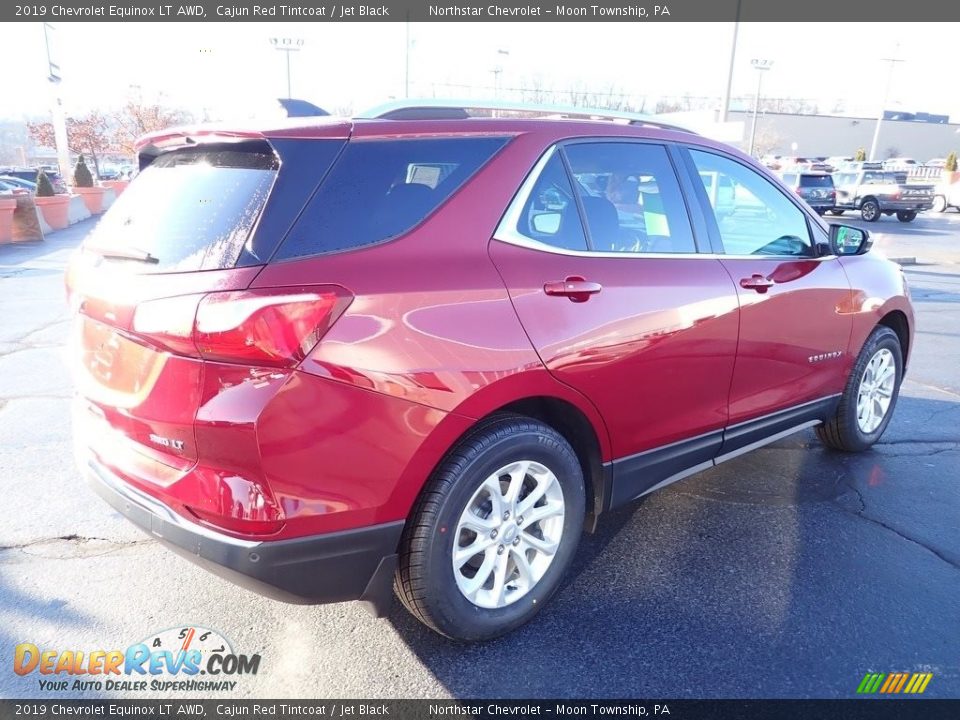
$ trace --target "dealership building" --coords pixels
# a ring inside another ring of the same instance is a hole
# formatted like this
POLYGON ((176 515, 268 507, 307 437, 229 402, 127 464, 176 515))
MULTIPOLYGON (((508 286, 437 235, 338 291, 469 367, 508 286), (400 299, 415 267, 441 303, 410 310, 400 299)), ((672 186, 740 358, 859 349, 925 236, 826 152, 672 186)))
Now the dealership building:
MULTIPOLYGON (((755 144, 758 154, 771 154, 808 156, 853 156, 858 148, 870 149, 877 122, 876 117, 861 117, 761 112, 758 117, 755 144)), ((878 159, 897 156, 914 158, 921 163, 933 158, 942 158, 952 151, 960 152, 960 124, 950 123, 948 117, 920 113, 886 112, 877 147, 878 159)), ((748 111, 730 111, 729 120, 743 124, 743 147, 748 147, 753 115, 748 111)))

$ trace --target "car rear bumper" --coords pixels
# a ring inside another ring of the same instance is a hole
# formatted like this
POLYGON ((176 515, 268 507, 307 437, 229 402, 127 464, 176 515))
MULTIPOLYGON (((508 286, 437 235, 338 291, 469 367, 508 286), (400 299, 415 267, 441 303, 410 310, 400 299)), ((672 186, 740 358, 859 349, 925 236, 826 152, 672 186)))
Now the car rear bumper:
POLYGON ((86 459, 83 470, 92 488, 115 509, 145 532, 160 540, 172 550, 212 572, 250 590, 274 599, 301 604, 317 604, 356 600, 364 601, 375 615, 381 616, 390 603, 392 582, 397 560, 397 548, 405 522, 401 521, 316 536, 276 541, 243 540, 217 532, 183 517, 164 504, 127 484, 91 456, 86 459))
POLYGON ((931 210, 933 203, 933 197, 928 198, 930 199, 912 200, 903 199, 899 200, 881 200, 880 202, 882 211, 922 211, 931 210))

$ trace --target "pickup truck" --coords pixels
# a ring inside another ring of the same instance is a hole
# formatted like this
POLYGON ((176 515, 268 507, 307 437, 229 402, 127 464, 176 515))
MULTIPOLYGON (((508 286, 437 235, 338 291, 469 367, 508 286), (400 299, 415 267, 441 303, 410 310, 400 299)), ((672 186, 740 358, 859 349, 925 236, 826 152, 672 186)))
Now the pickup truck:
POLYGON ((913 222, 918 212, 932 209, 934 197, 934 186, 930 184, 920 184, 908 183, 906 172, 875 169, 861 169, 857 171, 842 171, 834 175, 834 182, 836 189, 836 205, 830 212, 837 216, 848 210, 859 210, 864 221, 871 222, 877 221, 883 215, 895 214, 900 222, 913 222))

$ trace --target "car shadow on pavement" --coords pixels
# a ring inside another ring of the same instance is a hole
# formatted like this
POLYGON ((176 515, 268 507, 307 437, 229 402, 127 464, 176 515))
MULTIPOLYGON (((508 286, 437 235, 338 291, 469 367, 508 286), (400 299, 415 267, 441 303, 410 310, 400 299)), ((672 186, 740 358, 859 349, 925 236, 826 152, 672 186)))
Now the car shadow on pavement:
POLYGON ((883 442, 867 453, 851 455, 826 450, 808 430, 694 476, 602 518, 597 534, 583 536, 573 568, 555 598, 534 621, 501 639, 469 646, 447 640, 422 627, 397 604, 388 619, 420 660, 454 697, 635 697, 851 697, 864 672, 936 667, 942 691, 960 692, 960 672, 952 639, 960 636, 960 539, 954 529, 960 506, 957 482, 960 472, 960 402, 903 397, 883 442))

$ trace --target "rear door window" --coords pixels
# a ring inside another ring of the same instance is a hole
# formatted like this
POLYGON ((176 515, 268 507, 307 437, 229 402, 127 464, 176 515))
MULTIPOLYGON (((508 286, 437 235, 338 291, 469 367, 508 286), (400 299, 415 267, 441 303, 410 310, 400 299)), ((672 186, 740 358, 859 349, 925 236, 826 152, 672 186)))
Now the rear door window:
POLYGON ((682 192, 665 147, 660 145, 624 142, 572 143, 564 148, 579 193, 592 250, 606 252, 655 253, 696 253, 696 248, 682 192))
POLYGON ((138 272, 174 272, 225 268, 234 266, 262 211, 276 177, 279 164, 277 158, 265 143, 253 143, 248 146, 210 146, 177 150, 161 155, 140 173, 136 179, 120 196, 88 237, 85 247, 112 260, 135 262, 138 272))
POLYGON ((278 250, 275 259, 286 259, 352 249, 388 240, 410 231, 443 203, 509 140, 501 137, 354 140, 349 142, 341 155, 278 250))

